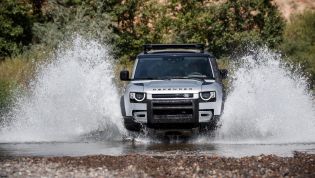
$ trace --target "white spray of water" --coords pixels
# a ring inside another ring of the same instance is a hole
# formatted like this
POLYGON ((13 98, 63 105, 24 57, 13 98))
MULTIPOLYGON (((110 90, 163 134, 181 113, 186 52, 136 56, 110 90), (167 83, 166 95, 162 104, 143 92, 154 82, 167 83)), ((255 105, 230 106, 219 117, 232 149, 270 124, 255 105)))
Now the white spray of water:
POLYGON ((292 72, 289 68, 285 66, 281 59, 281 55, 273 52, 264 47, 260 49, 255 50, 250 54, 246 55, 237 61, 234 66, 235 70, 232 77, 232 90, 228 95, 226 100, 224 113, 221 119, 222 125, 216 135, 215 142, 234 143, 282 143, 305 142, 315 142, 315 112, 314 101, 307 88, 307 83, 304 77, 296 72, 292 72))
POLYGON ((103 139, 118 137, 125 133, 121 118, 117 91, 115 87, 112 83, 113 76, 112 64, 108 48, 93 40, 86 40, 78 35, 65 49, 61 48, 57 50, 56 55, 51 63, 42 67, 33 83, 30 95, 18 98, 16 103, 10 114, 11 120, 9 125, 0 128, 0 142, 67 141, 95 132, 103 132, 103 139))
MULTIPOLYGON (((102 132, 102 139, 120 138, 126 132, 123 126, 120 113, 118 96, 116 88, 112 83, 113 73, 111 59, 106 47, 93 40, 87 40, 81 37, 76 37, 68 48, 58 50, 52 63, 42 67, 33 83, 30 95, 19 97, 7 119, 11 121, 9 125, 0 127, 0 142, 23 142, 46 141, 69 141, 77 139, 92 133, 102 132)), ((214 142, 233 143, 270 143, 315 142, 315 109, 313 100, 307 89, 307 82, 302 76, 290 71, 281 60, 281 56, 265 48, 254 50, 251 54, 242 57, 235 65, 235 70, 232 75, 232 90, 227 97, 224 114, 221 119, 222 127, 218 130, 214 142)), ((195 142, 200 142, 206 138, 202 138, 195 142)))

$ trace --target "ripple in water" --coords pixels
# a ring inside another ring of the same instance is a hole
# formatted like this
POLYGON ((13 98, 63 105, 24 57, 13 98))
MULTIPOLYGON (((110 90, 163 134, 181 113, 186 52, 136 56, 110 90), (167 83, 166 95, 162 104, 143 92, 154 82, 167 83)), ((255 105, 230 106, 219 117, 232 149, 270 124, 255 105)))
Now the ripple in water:
POLYGON ((107 47, 93 40, 87 40, 77 35, 66 49, 61 47, 57 50, 54 58, 50 64, 42 66, 34 81, 29 95, 17 98, 15 105, 6 120, 10 120, 10 123, 0 129, 0 142, 21 142, 54 141, 71 141, 93 133, 101 134, 102 139, 106 139, 121 138, 121 135, 125 133, 121 118, 117 90, 112 81, 113 78, 112 61, 107 47))
POLYGON ((231 91, 228 95, 226 100, 224 113, 221 119, 221 127, 216 134, 215 142, 234 143, 285 143, 308 142, 315 142, 315 112, 314 101, 308 89, 307 80, 292 67, 288 67, 282 60, 280 55, 266 48, 261 48, 250 52, 250 54, 244 56, 234 62, 234 71, 231 77, 232 81, 231 91))

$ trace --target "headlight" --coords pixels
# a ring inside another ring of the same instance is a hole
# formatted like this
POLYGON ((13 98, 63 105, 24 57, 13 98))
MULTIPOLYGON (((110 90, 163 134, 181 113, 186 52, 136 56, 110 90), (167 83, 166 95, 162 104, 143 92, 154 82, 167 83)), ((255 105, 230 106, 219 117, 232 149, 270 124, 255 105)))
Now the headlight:
POLYGON ((210 101, 211 102, 216 101, 216 92, 214 91, 208 91, 206 92, 200 92, 200 98, 204 101, 210 101))
POLYGON ((130 95, 130 100, 134 100, 138 102, 141 102, 145 100, 145 95, 146 97, 145 93, 139 92, 131 92, 130 95))

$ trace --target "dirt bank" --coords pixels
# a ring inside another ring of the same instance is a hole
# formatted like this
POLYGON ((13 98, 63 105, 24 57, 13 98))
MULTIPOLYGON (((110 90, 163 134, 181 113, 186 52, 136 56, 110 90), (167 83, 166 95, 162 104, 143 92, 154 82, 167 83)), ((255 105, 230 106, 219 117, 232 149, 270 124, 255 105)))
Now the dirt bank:
POLYGON ((27 176, 34 177, 41 176, 68 176, 84 177, 88 176, 93 177, 99 176, 114 177, 201 177, 218 176, 231 177, 236 176, 249 177, 282 177, 286 176, 309 177, 315 177, 315 154, 295 153, 293 157, 280 157, 272 155, 265 155, 239 158, 229 158, 214 156, 208 156, 198 155, 194 156, 180 155, 170 155, 162 156, 142 155, 134 154, 136 155, 113 156, 100 155, 77 157, 0 157, 0 177, 23 177, 27 176))

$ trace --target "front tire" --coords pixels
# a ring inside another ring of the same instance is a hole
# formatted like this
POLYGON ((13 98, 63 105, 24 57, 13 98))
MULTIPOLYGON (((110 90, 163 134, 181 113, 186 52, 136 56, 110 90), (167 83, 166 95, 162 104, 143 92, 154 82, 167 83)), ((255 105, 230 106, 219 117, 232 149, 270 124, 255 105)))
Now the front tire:
POLYGON ((215 115, 210 121, 211 122, 205 123, 201 123, 199 124, 199 128, 201 133, 213 132, 214 131, 218 128, 219 128, 218 122, 219 124, 220 117, 219 115, 215 115))
POLYGON ((125 128, 129 131, 135 132, 139 132, 143 129, 143 125, 137 122, 136 123, 132 117, 124 117, 124 124, 125 128))

